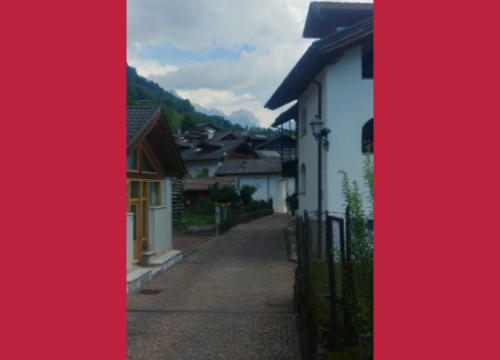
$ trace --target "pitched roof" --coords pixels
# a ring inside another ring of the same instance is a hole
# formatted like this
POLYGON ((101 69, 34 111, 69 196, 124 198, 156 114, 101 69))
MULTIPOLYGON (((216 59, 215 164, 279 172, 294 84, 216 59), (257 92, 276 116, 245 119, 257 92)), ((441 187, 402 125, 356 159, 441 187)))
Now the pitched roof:
POLYGON ((314 1, 310 3, 302 37, 309 38, 321 38, 336 32, 338 27, 347 27, 352 25, 369 17, 373 16, 373 3, 341 2, 320 2, 314 1))
POLYGON ((216 129, 216 130, 220 130, 221 129, 217 126, 211 123, 202 123, 197 125, 198 129, 209 127, 216 129))
POLYGON ((209 186, 219 183, 219 187, 223 187, 228 186, 234 188, 236 187, 236 179, 232 177, 212 177, 210 178, 189 178, 185 179, 184 188, 184 192, 197 191, 208 191, 209 186))
POLYGON ((216 170, 216 175, 231 175, 254 174, 272 174, 281 173, 282 167, 281 160, 277 159, 269 158, 271 159, 255 159, 241 160, 237 159, 231 160, 227 160, 216 170))
POLYGON ((278 151, 274 150, 255 150, 260 157, 263 158, 276 158, 281 159, 281 155, 278 151))
POLYGON ((223 158, 226 153, 232 150, 242 143, 244 140, 234 140, 217 142, 209 141, 197 141, 193 147, 182 152, 182 159, 185 161, 208 160, 217 160, 223 158), (208 149, 212 149, 211 151, 203 150, 203 148, 208 149))
POLYGON ((127 109, 127 149, 131 143, 141 135, 142 131, 150 125, 153 120, 155 115, 161 110, 157 107, 136 107, 128 106, 127 109))
POLYGON ((296 144, 296 140, 290 136, 288 135, 284 135, 277 137, 270 140, 262 144, 258 145, 255 149, 263 150, 270 149, 276 149, 281 148, 281 144, 283 143, 283 145, 288 146, 292 145, 295 146, 296 144))
POLYGON ((272 127, 277 127, 291 120, 298 120, 298 111, 299 107, 298 106, 298 102, 295 103, 295 104, 291 106, 291 107, 280 114, 275 120, 271 126, 272 127))
POLYGON ((315 6, 328 10, 373 10, 373 3, 348 2, 338 2, 318 1, 314 1, 309 5, 315 6))
POLYGON ((304 92, 311 82, 310 79, 314 79, 317 74, 324 68, 326 64, 334 62, 336 58, 342 57, 343 51, 365 42, 373 41, 373 16, 351 26, 341 31, 314 42, 311 45, 280 85, 265 105, 265 108, 274 110, 295 100, 304 92))
POLYGON ((222 141, 220 140, 227 136, 229 137, 233 137, 236 139, 241 139, 242 137, 240 134, 229 131, 226 132, 218 133, 217 132, 211 140, 214 141, 222 141))
POLYGON ((168 176, 182 177, 186 171, 178 148, 171 133, 166 119, 160 107, 149 107, 127 106, 127 117, 126 121, 127 127, 127 156, 131 154, 143 141, 147 139, 159 162, 163 168, 164 174, 168 176))

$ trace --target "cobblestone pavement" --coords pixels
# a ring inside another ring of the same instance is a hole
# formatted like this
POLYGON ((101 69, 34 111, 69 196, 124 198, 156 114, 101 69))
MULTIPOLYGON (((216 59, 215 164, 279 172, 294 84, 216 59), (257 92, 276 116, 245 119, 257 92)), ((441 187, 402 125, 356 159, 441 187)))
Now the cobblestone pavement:
POLYGON ((173 249, 182 251, 182 256, 187 256, 198 249, 203 246, 210 241, 214 239, 214 235, 207 236, 193 235, 173 235, 173 249))
POLYGON ((288 261, 283 236, 283 229, 287 221, 287 215, 272 215, 245 224, 241 224, 207 244, 168 270, 158 275, 146 285, 144 289, 160 291, 156 295, 127 294, 127 360, 300 360, 295 317, 293 310, 293 264, 288 261))

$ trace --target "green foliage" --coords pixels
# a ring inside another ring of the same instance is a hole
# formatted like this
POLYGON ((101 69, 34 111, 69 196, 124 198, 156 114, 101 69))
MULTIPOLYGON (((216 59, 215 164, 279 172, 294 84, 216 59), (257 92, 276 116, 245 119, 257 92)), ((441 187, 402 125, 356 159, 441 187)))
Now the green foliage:
POLYGON ((209 193, 211 201, 220 203, 237 202, 239 199, 238 194, 236 190, 229 186, 219 187, 218 182, 213 185, 209 186, 209 193))
POLYGON ((186 214, 184 218, 184 224, 189 225, 211 225, 215 224, 215 214, 207 215, 186 214))
POLYGON ((286 203, 289 210, 293 215, 295 212, 298 208, 298 194, 296 193, 291 194, 293 195, 288 195, 286 199, 286 203))
POLYGON ((372 218, 373 214, 373 159, 371 154, 366 154, 363 170, 363 178, 365 186, 368 188, 368 197, 370 201, 370 213, 368 217, 363 206, 362 196, 358 185, 356 181, 350 181, 346 172, 340 171, 342 178, 342 190, 343 196, 349 208, 351 222, 349 228, 351 235, 351 239, 353 262, 352 263, 355 282, 355 289, 356 297, 354 306, 357 310, 357 315, 358 335, 365 332, 373 332, 373 239, 367 230, 366 225, 368 218, 372 218))
POLYGON ((187 114, 185 115, 180 128, 182 133, 190 132, 192 131, 196 131, 197 129, 197 125, 192 115, 191 114, 187 114))
POLYGON ((248 129, 248 127, 247 126, 246 131, 246 132, 251 135, 257 134, 261 135, 270 136, 280 136, 281 134, 281 130, 279 129, 270 128, 252 127, 248 129))
POLYGON ((257 190, 258 189, 254 186, 249 184, 246 184, 242 186, 241 187, 239 191, 240 197, 242 201, 244 206, 245 206, 249 205, 252 201, 252 197, 253 195, 257 190))
POLYGON ((197 169, 196 172, 195 177, 197 178, 201 178, 208 177, 208 169, 197 169))
MULTIPOLYGON (((171 131, 176 134, 181 127, 184 120, 188 114, 190 118, 189 123, 189 128, 196 131, 196 125, 203 123, 209 123, 214 125, 221 129, 221 131, 243 132, 247 129, 238 124, 234 124, 220 116, 212 116, 196 112, 188 99, 180 99, 162 88, 156 83, 138 75, 136 69, 127 65, 127 105, 143 105, 146 100, 150 106, 160 106, 166 117, 171 131), (194 122, 195 126, 193 129, 191 119, 194 122)), ((278 130, 259 128, 256 127, 249 130, 249 134, 261 134, 265 135, 274 134, 278 134, 278 130)))
POLYGON ((270 201, 262 200, 253 200, 248 204, 244 207, 244 213, 247 213, 246 214, 260 211, 270 209, 273 207, 272 202, 272 198, 270 201))
POLYGON ((214 202, 209 200, 204 200, 196 203, 195 208, 196 206, 196 212, 199 214, 211 215, 214 214, 215 208, 214 202))

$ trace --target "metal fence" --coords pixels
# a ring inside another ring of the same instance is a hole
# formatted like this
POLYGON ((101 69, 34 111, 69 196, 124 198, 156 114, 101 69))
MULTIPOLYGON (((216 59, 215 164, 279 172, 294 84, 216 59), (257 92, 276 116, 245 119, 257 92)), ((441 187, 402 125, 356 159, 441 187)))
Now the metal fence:
MULTIPOLYGON (((330 333, 330 348, 334 350, 340 350, 348 348, 358 348, 364 353, 370 352, 373 329, 373 232, 363 224, 365 231, 357 232, 353 224, 356 220, 350 217, 348 208, 345 213, 333 215, 328 213, 320 217, 317 212, 304 212, 303 216, 298 216, 296 229, 298 269, 299 275, 298 279, 302 282, 300 287, 308 301, 314 302, 314 307, 322 312, 324 321, 323 326, 328 328, 330 333)), ((368 355, 360 358, 370 358, 368 355)))

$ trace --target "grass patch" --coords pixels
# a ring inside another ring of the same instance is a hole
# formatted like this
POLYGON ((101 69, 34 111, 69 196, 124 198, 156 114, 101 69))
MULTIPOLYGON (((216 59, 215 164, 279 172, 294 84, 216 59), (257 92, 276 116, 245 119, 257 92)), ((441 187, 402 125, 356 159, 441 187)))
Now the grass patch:
POLYGON ((198 215, 186 214, 184 217, 184 223, 187 225, 211 225, 215 224, 215 215, 198 215))
MULTIPOLYGON (((309 266, 309 279, 312 287, 316 296, 325 296, 330 295, 329 280, 328 263, 311 263, 309 266)), ((341 289, 342 280, 341 266, 339 263, 335 263, 335 280, 336 284, 337 294, 341 293, 340 289, 341 289)))
POLYGON ((328 268, 327 264, 323 263, 311 263, 309 266, 309 280, 316 296, 324 296, 330 294, 329 285, 328 268))

